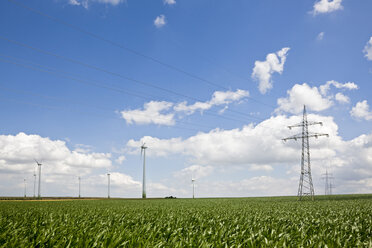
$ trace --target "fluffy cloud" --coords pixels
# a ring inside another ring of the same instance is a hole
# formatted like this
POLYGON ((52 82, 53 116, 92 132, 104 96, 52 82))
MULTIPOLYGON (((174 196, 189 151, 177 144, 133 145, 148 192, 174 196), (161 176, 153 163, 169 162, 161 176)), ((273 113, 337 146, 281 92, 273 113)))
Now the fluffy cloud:
MULTIPOLYGON (((275 116, 255 126, 249 125, 240 129, 224 130, 216 129, 206 133, 199 133, 194 136, 184 139, 180 138, 164 139, 146 136, 139 140, 130 140, 127 144, 127 149, 133 149, 137 151, 140 144, 145 141, 149 145, 148 154, 153 159, 158 156, 182 155, 190 159, 195 165, 186 168, 174 174, 176 178, 189 178, 183 183, 188 183, 192 172, 205 170, 207 176, 201 178, 198 183, 197 195, 212 196, 240 195, 273 195, 294 194, 298 184, 299 164, 301 149, 301 142, 289 141, 285 143, 280 139, 298 133, 294 130, 289 130, 284 127, 301 121, 301 116, 275 116), (212 181, 207 179, 213 169, 217 174, 219 168, 232 168, 238 166, 254 171, 262 171, 266 173, 287 168, 287 173, 286 177, 259 176, 251 177, 238 181, 212 181), (261 187, 255 192, 250 187, 261 187)), ((309 114, 308 121, 323 121, 323 126, 311 126, 310 131, 320 133, 329 133, 329 138, 323 137, 316 139, 311 139, 311 151, 313 179, 318 188, 323 186, 321 179, 327 165, 335 177, 337 185, 350 185, 339 187, 336 191, 342 193, 361 192, 367 192, 372 190, 369 179, 372 175, 371 169, 372 165, 372 133, 360 136, 347 142, 338 135, 338 127, 333 118, 319 115, 309 114)))
POLYGON ((262 94, 264 94, 270 89, 273 87, 271 77, 274 72, 276 72, 280 74, 283 72, 284 66, 286 60, 287 54, 290 49, 290 48, 286 47, 284 48, 283 48, 279 51, 275 53, 270 53, 266 56, 266 60, 264 61, 255 61, 255 66, 254 66, 252 74, 252 78, 258 80, 259 82, 259 89, 262 94))
POLYGON ((340 103, 350 103, 350 98, 341 93, 337 93, 335 96, 336 101, 338 101, 340 103))
POLYGON ((66 145, 64 141, 57 140, 53 141, 48 138, 45 138, 38 135, 28 135, 24 133, 20 133, 14 136, 12 135, 0 135, 0 171, 5 171, 9 173, 30 172, 34 170, 35 164, 34 159, 41 160, 45 166, 42 167, 47 171, 52 171, 56 174, 74 174, 81 173, 85 174, 96 168, 107 168, 111 167, 110 154, 100 153, 92 153, 75 151, 71 151, 66 145))
POLYGON ((191 114, 198 110, 202 111, 207 110, 214 106, 231 104, 231 102, 238 101, 249 96, 249 92, 247 91, 238 89, 235 92, 231 91, 222 92, 224 91, 218 91, 214 92, 210 101, 204 102, 195 102, 195 103, 191 105, 187 105, 187 102, 182 102, 178 104, 174 107, 174 110, 178 112, 184 112, 187 114, 191 114))
POLYGON ((284 98, 279 98, 277 101, 279 107, 275 110, 278 112, 283 111, 291 113, 300 113, 303 109, 304 104, 310 110, 317 111, 321 111, 327 109, 332 106, 332 102, 328 99, 323 97, 320 93, 317 87, 310 87, 308 84, 304 83, 301 85, 296 83, 291 89, 287 91, 288 97, 284 98))
POLYGON ((371 36, 369 40, 364 48, 363 52, 365 53, 365 57, 369 60, 372 60, 372 38, 371 36))
POLYGON ((125 119, 128 124, 136 123, 137 124, 151 124, 166 125, 170 126, 175 124, 174 115, 173 113, 164 114, 160 113, 170 109, 173 105, 172 103, 163 101, 157 102, 159 101, 151 101, 144 104, 144 110, 135 110, 121 111, 122 118, 125 119))
POLYGON ((354 82, 340 83, 336 81, 332 80, 328 81, 327 80, 326 84, 320 86, 319 88, 322 95, 325 96, 327 95, 331 85, 333 85, 335 88, 340 89, 354 90, 358 89, 358 84, 357 86, 354 82))
POLYGON ((239 101, 249 96, 249 92, 247 91, 239 89, 235 91, 215 91, 212 96, 210 100, 205 102, 196 102, 188 106, 187 101, 176 104, 170 102, 160 101, 152 101, 144 104, 144 108, 135 110, 126 110, 120 112, 123 119, 125 119, 128 124, 136 123, 137 124, 149 124, 166 125, 170 126, 175 124, 174 118, 176 114, 186 113, 188 115, 192 114, 198 110, 202 111, 210 109, 214 106, 225 105, 225 107, 219 112, 222 113, 226 110, 229 104, 239 101))
POLYGON ((318 87, 310 87, 307 83, 299 84, 295 84, 291 89, 287 91, 287 97, 283 98, 279 98, 277 101, 278 107, 276 110, 276 112, 284 111, 290 113, 301 113, 304 104, 310 110, 319 112, 325 110, 329 108, 334 104, 333 99, 341 103, 349 103, 349 98, 342 93, 338 93, 334 96, 328 94, 332 85, 337 89, 342 89, 353 90, 358 89, 358 86, 352 82, 342 83, 332 80, 325 83, 325 84, 318 87))
POLYGON ((164 5, 165 4, 172 5, 176 4, 176 1, 174 0, 163 0, 164 5))
POLYGON ((154 25, 158 28, 159 28, 163 27, 166 23, 165 17, 164 15, 160 15, 159 17, 158 15, 154 21, 154 25))
POLYGON ((122 164, 126 159, 127 158, 123 155, 121 156, 119 156, 116 160, 116 161, 118 164, 122 164))
MULTIPOLYGON (((197 135, 184 139, 179 138, 161 139, 154 137, 146 136, 139 140, 129 140, 127 144, 127 148, 132 151, 138 153, 138 147, 145 141, 149 148, 147 154, 150 156, 168 156, 172 154, 181 154, 190 157, 192 162, 199 165, 221 166, 242 165, 255 169, 261 165, 268 169, 267 165, 273 165, 282 163, 284 161, 297 161, 297 155, 298 151, 295 145, 292 150, 280 140, 293 133, 285 127, 292 123, 299 123, 300 117, 294 116, 287 118, 284 116, 277 116, 260 123, 256 126, 248 125, 240 129, 225 130, 215 129, 207 133, 198 133, 197 135)), ((323 120, 327 128, 314 127, 316 131, 326 132, 334 134, 337 133, 337 127, 333 122, 332 118, 309 115, 309 120, 323 120)))
POLYGON ((314 3, 313 10, 313 14, 315 15, 320 14, 333 12, 334 11, 343 9, 342 2, 342 0, 321 0, 319 1, 314 3))
POLYGON ((363 100, 365 101, 359 102, 354 106, 350 112, 351 116, 352 116, 359 119, 372 120, 372 112, 370 111, 369 110, 369 106, 367 102, 367 100, 363 100))

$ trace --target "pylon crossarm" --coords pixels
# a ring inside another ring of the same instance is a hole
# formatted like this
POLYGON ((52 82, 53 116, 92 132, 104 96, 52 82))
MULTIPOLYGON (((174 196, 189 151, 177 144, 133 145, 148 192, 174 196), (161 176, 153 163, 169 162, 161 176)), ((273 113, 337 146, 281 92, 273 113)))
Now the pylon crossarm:
MULTIPOLYGON (((322 122, 318 122, 309 121, 305 122, 307 123, 307 126, 314 125, 323 125, 323 124, 322 122)), ((302 127, 306 124, 304 122, 303 122, 293 125, 288 126, 289 129, 296 127, 302 127)))
POLYGON ((329 135, 327 134, 315 133, 311 133, 313 134, 305 135, 300 134, 292 136, 282 139, 284 141, 290 140, 292 139, 297 141, 297 139, 307 138, 311 138, 313 137, 317 138, 321 136, 325 136, 329 137, 329 135))

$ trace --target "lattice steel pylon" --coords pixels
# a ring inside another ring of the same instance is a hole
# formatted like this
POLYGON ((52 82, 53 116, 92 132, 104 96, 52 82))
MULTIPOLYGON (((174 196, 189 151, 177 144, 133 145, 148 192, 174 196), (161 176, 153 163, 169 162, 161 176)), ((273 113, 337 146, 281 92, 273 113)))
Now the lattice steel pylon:
POLYGON ((328 134, 314 133, 309 133, 308 126, 313 125, 318 125, 316 124, 322 125, 322 122, 308 122, 307 118, 306 108, 304 104, 303 113, 303 118, 302 122, 287 127, 290 129, 294 127, 302 127, 302 133, 289 137, 282 139, 284 141, 294 139, 296 142, 298 138, 302 140, 301 170, 300 179, 299 183, 298 194, 299 200, 301 200, 305 197, 310 197, 314 201, 314 189, 312 179, 311 170, 310 155, 309 138, 313 137, 317 138, 320 136, 329 136, 328 134))

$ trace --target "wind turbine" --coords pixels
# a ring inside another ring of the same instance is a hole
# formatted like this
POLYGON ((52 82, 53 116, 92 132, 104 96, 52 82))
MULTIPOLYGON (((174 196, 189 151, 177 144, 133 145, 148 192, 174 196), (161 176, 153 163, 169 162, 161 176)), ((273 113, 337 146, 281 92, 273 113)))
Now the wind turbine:
POLYGON ((24 179, 24 198, 26 198, 26 179, 24 179))
POLYGON ((194 193, 195 192, 194 189, 195 188, 194 185, 195 180, 192 176, 191 182, 192 180, 193 192, 193 200, 195 198, 194 193))
POLYGON ((41 168, 42 164, 40 163, 35 159, 34 159, 37 164, 39 170, 39 174, 38 189, 38 198, 42 197, 41 196, 41 168))
POLYGON ((35 198, 36 197, 35 193, 36 195, 36 171, 34 167, 34 175, 33 173, 34 179, 34 192, 33 197, 35 198))
POLYGON ((108 198, 110 198, 110 173, 107 173, 108 179, 108 198))
POLYGON ((142 157, 142 152, 143 154, 143 177, 142 194, 142 198, 145 199, 146 197, 146 179, 145 181, 146 177, 145 170, 146 161, 145 156, 146 158, 146 154, 145 152, 148 147, 145 146, 145 143, 143 143, 141 147, 141 159, 142 157))
POLYGON ((79 185, 79 192, 78 196, 80 199, 81 195, 80 192, 81 194, 81 178, 79 175, 78 179, 79 185))

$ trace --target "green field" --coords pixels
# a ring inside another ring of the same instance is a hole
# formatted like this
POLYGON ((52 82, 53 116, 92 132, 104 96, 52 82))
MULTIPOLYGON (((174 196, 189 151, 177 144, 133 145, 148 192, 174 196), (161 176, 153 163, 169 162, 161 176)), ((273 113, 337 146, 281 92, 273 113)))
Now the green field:
POLYGON ((138 200, 83 200, 61 201, 0 201, 0 247, 7 247, 301 247, 372 247, 372 195, 353 195, 349 196, 334 196, 330 198, 319 197, 313 202, 298 202, 295 197, 196 199, 160 199, 138 200))

